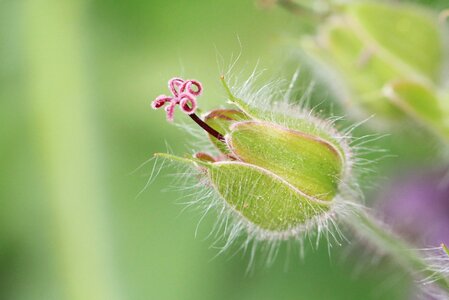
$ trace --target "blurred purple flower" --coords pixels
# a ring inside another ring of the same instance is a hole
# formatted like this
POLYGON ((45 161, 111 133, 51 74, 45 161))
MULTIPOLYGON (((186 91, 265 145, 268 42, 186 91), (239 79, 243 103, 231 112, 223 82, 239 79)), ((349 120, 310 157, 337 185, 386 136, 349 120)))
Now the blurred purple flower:
POLYGON ((403 235, 418 246, 429 247, 438 247, 442 243, 449 244, 449 184, 444 184, 443 179, 447 171, 431 171, 415 170, 403 174, 393 179, 380 195, 379 209, 385 217, 385 221, 392 226, 396 232, 403 235))

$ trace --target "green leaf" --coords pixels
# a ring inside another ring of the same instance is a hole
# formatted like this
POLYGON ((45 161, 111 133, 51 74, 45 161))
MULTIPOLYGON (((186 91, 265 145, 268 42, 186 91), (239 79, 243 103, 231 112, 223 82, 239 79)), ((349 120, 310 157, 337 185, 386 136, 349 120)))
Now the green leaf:
POLYGON ((329 209, 329 204, 315 201, 304 195, 292 186, 287 183, 280 177, 270 172, 259 167, 240 162, 221 162, 212 164, 209 170, 209 174, 211 181, 221 196, 229 205, 250 222, 265 230, 274 231, 285 231, 294 228, 311 220, 311 218, 321 214, 329 209))
POLYGON ((331 200, 336 194, 343 170, 343 160, 340 153, 336 147, 321 138, 297 131, 288 129, 266 122, 249 121, 235 124, 227 140, 228 145, 236 157, 248 163, 259 166, 276 174, 309 196, 322 200, 331 200))

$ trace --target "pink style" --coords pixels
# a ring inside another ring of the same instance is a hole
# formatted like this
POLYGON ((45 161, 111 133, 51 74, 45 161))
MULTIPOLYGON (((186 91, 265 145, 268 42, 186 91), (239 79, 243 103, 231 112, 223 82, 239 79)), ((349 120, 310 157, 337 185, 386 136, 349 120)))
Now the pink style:
POLYGON ((174 117, 174 112, 175 106, 179 104, 180 107, 183 112, 189 115, 193 115, 197 108, 197 104, 196 97, 202 94, 202 86, 200 82, 195 80, 184 80, 180 78, 171 78, 168 83, 168 87, 171 92, 173 96, 161 95, 156 98, 152 103, 152 109, 158 109, 162 107, 166 104, 168 104, 165 108, 166 113, 168 121, 173 121, 174 117))

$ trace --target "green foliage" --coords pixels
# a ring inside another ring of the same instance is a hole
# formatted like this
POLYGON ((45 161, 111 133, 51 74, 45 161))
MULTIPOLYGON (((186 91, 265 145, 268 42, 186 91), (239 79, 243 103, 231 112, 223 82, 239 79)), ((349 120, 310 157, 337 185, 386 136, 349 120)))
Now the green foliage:
MULTIPOLYGON (((198 221, 197 212, 180 213, 180 207, 174 204, 179 194, 160 192, 170 185, 171 179, 161 175, 151 186, 144 186, 153 170, 150 162, 128 177, 130 172, 149 158, 154 152, 165 151, 167 142, 176 154, 184 151, 189 139, 175 128, 166 125, 164 116, 150 113, 148 100, 159 93, 164 85, 160 78, 188 74, 204 81, 206 86, 204 107, 212 107, 221 102, 211 74, 217 74, 217 52, 225 57, 218 59, 221 70, 230 66, 229 57, 240 50, 236 36, 241 40, 243 57, 233 70, 251 69, 260 58, 260 65, 276 72, 285 57, 285 51, 279 57, 279 40, 287 30, 299 35, 305 31, 302 20, 276 9, 265 11, 255 8, 253 1, 228 0, 217 3, 213 1, 176 1, 154 0, 106 1, 0 0, 0 98, 2 102, 0 137, 0 299, 13 299, 118 299, 308 299, 404 299, 409 297, 407 287, 409 283, 399 268, 388 268, 383 264, 354 278, 353 263, 329 263, 327 244, 307 253, 307 259, 298 264, 292 253, 281 253, 271 269, 245 275, 248 261, 223 255, 211 260, 217 249, 210 249, 210 242, 191 238, 198 221), (386 278, 400 278, 393 284, 383 284, 386 278), (134 199, 143 187, 142 195, 134 199)), ((341 36, 352 50, 329 58, 329 66, 350 65, 340 78, 354 88, 351 93, 364 95, 351 101, 394 120, 406 117, 380 92, 384 82, 400 72, 394 69, 389 70, 374 54, 361 69, 352 64, 359 57, 364 41, 341 36), (369 95, 381 101, 371 101, 369 95)), ((384 160, 379 169, 380 175, 404 165, 427 164, 425 143, 412 141, 405 135, 396 135, 377 142, 379 147, 391 149, 397 158, 384 160)), ((339 148, 338 142, 326 131, 309 122, 263 111, 251 118, 260 121, 275 121, 285 127, 319 137, 339 148)), ((431 91, 421 93, 430 99, 439 98, 439 107, 448 107, 449 93, 408 77, 403 81, 431 91)), ((205 219, 198 231, 198 237, 206 237, 215 220, 205 219)), ((411 73, 433 73, 431 64, 421 62, 411 73)), ((436 115, 432 105, 422 118, 436 115)), ((420 107, 428 107, 419 99, 410 101, 420 107)), ((330 259, 334 262, 339 250, 336 246, 330 259)), ((343 28, 341 35, 352 35, 351 30, 343 28)), ((283 184, 280 193, 289 193, 289 189, 283 184)), ((337 45, 340 52, 346 51, 345 45, 337 45)), ((441 7, 447 6, 447 0, 439 0, 441 7)), ((438 1, 418 0, 427 5, 438 1)), ((221 185, 243 184, 242 180, 221 185)), ((406 58, 412 63, 416 54, 406 58)), ((241 176, 253 176, 248 170, 241 176)), ((367 195, 368 204, 375 197, 367 195)))

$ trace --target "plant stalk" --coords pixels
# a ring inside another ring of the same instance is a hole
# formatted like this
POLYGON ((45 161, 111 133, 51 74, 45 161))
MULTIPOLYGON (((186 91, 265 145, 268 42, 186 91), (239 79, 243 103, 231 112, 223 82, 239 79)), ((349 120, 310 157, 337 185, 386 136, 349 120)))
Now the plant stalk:
POLYGON ((61 298, 77 300, 118 299, 118 288, 113 265, 111 236, 107 220, 107 205, 99 164, 101 146, 94 133, 96 126, 91 107, 93 101, 89 96, 87 78, 89 77, 88 66, 83 55, 85 33, 82 29, 84 17, 85 1, 33 0, 23 2, 23 33, 25 60, 27 71, 30 116, 39 167, 44 182, 47 202, 43 202, 51 212, 53 229, 52 235, 54 242, 52 255, 57 263, 57 277, 60 282, 54 284, 61 289, 61 298))
POLYGON ((358 209, 355 213, 348 216, 343 221, 360 236, 391 257, 406 270, 412 273, 413 276, 419 280, 427 278, 434 278, 433 284, 438 287, 449 295, 449 281, 445 276, 430 268, 425 259, 419 252, 401 238, 396 235, 385 227, 381 222, 377 220, 364 209, 358 209))

